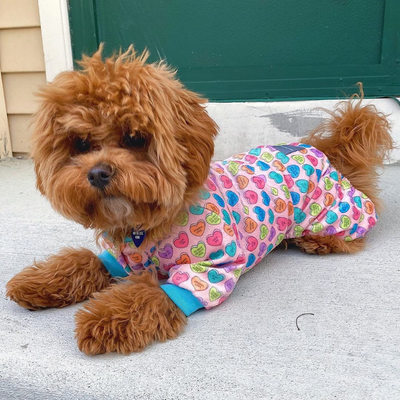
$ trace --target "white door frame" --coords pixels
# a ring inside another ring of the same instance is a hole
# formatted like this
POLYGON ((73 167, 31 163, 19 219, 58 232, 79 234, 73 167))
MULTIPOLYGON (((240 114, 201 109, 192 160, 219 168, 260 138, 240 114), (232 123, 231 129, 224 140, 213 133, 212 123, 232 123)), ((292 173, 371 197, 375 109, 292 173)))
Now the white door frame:
POLYGON ((44 55, 45 59, 46 77, 48 82, 52 81, 59 72, 73 69, 73 61, 69 23, 68 12, 68 7, 67 0, 38 0, 44 55))

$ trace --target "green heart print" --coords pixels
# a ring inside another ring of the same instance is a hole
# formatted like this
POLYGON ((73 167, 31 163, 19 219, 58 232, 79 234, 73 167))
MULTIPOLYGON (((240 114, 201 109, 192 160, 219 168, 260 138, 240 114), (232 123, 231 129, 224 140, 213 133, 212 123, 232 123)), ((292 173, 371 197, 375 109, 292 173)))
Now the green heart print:
POLYGON ((187 212, 185 211, 179 214, 177 218, 177 224, 181 226, 186 226, 188 222, 189 216, 187 212))
POLYGON ((323 225, 321 223, 317 222, 312 225, 311 230, 313 233, 317 233, 323 230, 323 225))
POLYGON ((295 237, 299 237, 303 235, 302 234, 304 230, 304 228, 299 225, 298 225, 294 228, 295 236, 295 237))
POLYGON ((236 175, 238 173, 239 169, 239 164, 233 161, 232 160, 229 164, 228 169, 233 175, 236 175))
POLYGON ((334 184, 333 183, 328 177, 326 177, 324 178, 325 186, 325 190, 329 191, 330 190, 332 189, 334 184))
POLYGON ((217 214, 213 212, 207 216, 206 219, 207 223, 208 223, 212 225, 216 225, 220 224, 221 221, 221 217, 217 214))
POLYGON ((210 290, 209 295, 210 301, 214 301, 219 299, 222 295, 222 293, 218 291, 215 287, 212 287, 210 290))
POLYGON ((262 159, 267 162, 271 162, 274 158, 275 157, 271 154, 267 152, 264 152, 261 156, 262 159))
POLYGON ((310 207, 310 213, 312 216, 316 216, 319 215, 322 209, 322 207, 317 203, 312 203, 310 207))
POLYGON ((269 232, 268 227, 266 225, 262 224, 260 228, 260 239, 263 240, 266 238, 269 232))
POLYGON ((343 229, 348 229, 351 225, 351 221, 349 217, 345 215, 344 214, 341 218, 340 228, 341 227, 343 229))
POLYGON ((292 160, 293 159, 296 161, 300 164, 304 164, 305 159, 304 156, 300 155, 296 155, 292 156, 292 160))
POLYGON ((196 257, 201 258, 205 256, 206 251, 206 247, 204 243, 203 242, 199 242, 196 246, 192 246, 191 249, 191 253, 196 257))

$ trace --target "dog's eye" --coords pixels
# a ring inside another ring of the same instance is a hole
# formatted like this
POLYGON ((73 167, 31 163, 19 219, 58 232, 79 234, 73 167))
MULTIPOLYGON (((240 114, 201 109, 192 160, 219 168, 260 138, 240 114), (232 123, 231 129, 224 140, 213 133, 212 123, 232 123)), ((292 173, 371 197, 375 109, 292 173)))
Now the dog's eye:
POLYGON ((146 138, 145 137, 141 132, 135 131, 135 133, 133 134, 125 133, 122 138, 123 145, 128 148, 142 148, 146 146, 147 142, 146 138))
POLYGON ((74 146, 77 152, 82 153, 84 153, 89 151, 91 147, 91 143, 88 140, 79 138, 75 140, 74 146))

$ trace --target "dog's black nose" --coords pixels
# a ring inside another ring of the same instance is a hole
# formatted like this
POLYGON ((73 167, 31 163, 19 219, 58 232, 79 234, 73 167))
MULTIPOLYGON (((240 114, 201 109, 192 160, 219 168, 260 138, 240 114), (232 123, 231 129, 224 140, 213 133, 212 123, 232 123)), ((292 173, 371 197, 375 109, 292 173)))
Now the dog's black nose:
POLYGON ((92 186, 96 187, 100 189, 104 189, 109 183, 111 178, 112 172, 112 170, 110 166, 105 164, 101 164, 96 166, 91 169, 87 175, 87 178, 92 186))

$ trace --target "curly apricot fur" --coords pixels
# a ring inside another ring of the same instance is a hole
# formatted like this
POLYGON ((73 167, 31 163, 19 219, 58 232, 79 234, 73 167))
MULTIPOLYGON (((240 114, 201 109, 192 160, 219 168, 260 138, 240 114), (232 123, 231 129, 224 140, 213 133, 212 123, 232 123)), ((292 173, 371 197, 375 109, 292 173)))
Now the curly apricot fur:
POLYGON ((204 108, 205 100, 185 89, 175 77, 175 73, 163 63, 147 64, 148 52, 138 56, 131 46, 126 53, 102 60, 102 47, 91 57, 84 56, 80 64, 83 70, 62 72, 39 92, 40 106, 35 116, 35 126, 32 143, 32 156, 34 160, 38 188, 49 200, 54 208, 66 217, 98 231, 99 236, 104 230, 115 239, 123 239, 133 227, 140 226, 147 231, 147 240, 158 240, 167 233, 184 204, 193 201, 207 177, 210 163, 214 150, 214 139, 217 133, 217 127, 204 108), (91 168, 102 163, 108 163, 115 173, 111 182, 103 192, 91 186, 86 177, 91 168), (122 134, 128 130, 132 133, 139 131, 145 134, 149 145, 144 149, 129 149, 121 146, 122 134), (78 137, 91 141, 93 151, 83 154, 74 154, 73 143, 78 137))
POLYGON ((379 174, 377 169, 383 166, 384 161, 388 158, 389 153, 394 147, 394 142, 390 134, 390 125, 384 114, 378 111, 374 105, 362 105, 364 95, 361 82, 359 83, 360 97, 356 94, 346 101, 339 102, 333 111, 323 110, 331 116, 322 123, 307 137, 300 140, 304 143, 310 144, 324 153, 335 168, 339 171, 359 190, 368 196, 376 207, 378 214, 381 210, 381 202, 379 198, 378 180, 379 174))
POLYGON ((96 295, 85 307, 76 314, 76 336, 80 350, 89 355, 113 352, 125 354, 142 350, 154 341, 164 341, 175 338, 183 329, 187 320, 183 313, 169 298, 159 286, 157 279, 151 272, 145 271, 141 275, 131 276, 118 285, 114 285, 105 291, 96 295))
POLYGON ((102 265, 99 259, 92 251, 85 249, 79 249, 65 248, 56 255, 50 256, 47 260, 40 262, 35 262, 33 266, 26 268, 10 280, 6 286, 7 291, 6 295, 21 306, 31 310, 35 310, 52 307, 64 307, 87 299, 94 293, 102 290, 110 285, 110 275, 102 265))
MULTIPOLYGON (((39 92, 40 105, 36 114, 32 148, 38 187, 58 212, 86 227, 94 228, 98 236, 105 232, 116 241, 120 241, 136 227, 146 229, 146 241, 156 242, 168 234, 183 206, 195 200, 208 175, 217 127, 204 108, 205 100, 185 89, 175 77, 175 73, 163 63, 147 64, 148 52, 137 56, 132 47, 125 53, 102 60, 102 47, 91 57, 84 57, 80 64, 83 70, 63 72, 39 92), (112 173, 109 184, 100 189, 91 185, 87 177, 90 169, 105 163, 112 173), (141 148, 128 148, 124 143, 125 132, 145 139, 141 148), (81 138, 90 144, 90 151, 79 152, 74 144, 81 138)), ((90 355, 115 351, 124 354, 141 350, 153 342, 175 338, 184 328, 186 317, 158 285, 156 278, 149 272, 129 277, 119 284, 110 286, 110 277, 97 257, 89 250, 65 249, 58 254, 23 270, 7 284, 7 296, 28 309, 65 306, 94 296, 76 316, 76 336, 79 348, 90 355)), ((393 144, 385 117, 372 106, 361 106, 359 101, 342 102, 331 114, 331 118, 302 142, 313 145, 327 155, 334 166, 346 176, 356 188, 364 192, 378 205, 377 174, 375 168, 380 166, 393 144)), ((310 236, 291 240, 306 253, 356 252, 364 246, 363 240, 345 242, 335 237, 310 236)))
MULTIPOLYGON (((361 82, 359 83, 360 97, 356 94, 348 101, 339 102, 333 111, 325 110, 331 117, 321 124, 307 137, 300 140, 304 143, 312 145, 324 153, 335 168, 339 171, 350 181, 353 186, 368 196, 374 204, 378 213, 382 210, 382 205, 379 198, 378 179, 379 175, 377 169, 382 166, 389 153, 394 147, 394 142, 389 132, 390 127, 385 115, 377 111, 376 107, 372 105, 361 105, 364 95, 361 82)), ((312 254, 325 254, 341 252, 350 253, 358 252, 364 248, 365 237, 351 242, 345 242, 335 236, 320 236, 314 235, 307 237, 288 240, 301 248, 304 252, 312 254)))

